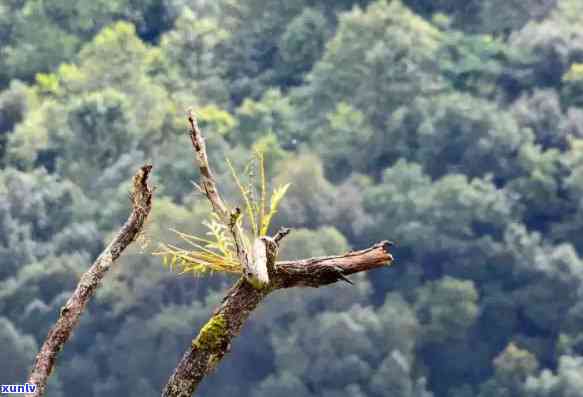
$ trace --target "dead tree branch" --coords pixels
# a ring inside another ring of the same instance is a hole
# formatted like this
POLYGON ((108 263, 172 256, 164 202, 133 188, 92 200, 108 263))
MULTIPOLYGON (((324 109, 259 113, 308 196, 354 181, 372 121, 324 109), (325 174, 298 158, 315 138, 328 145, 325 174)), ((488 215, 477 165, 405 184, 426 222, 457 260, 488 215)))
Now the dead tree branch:
POLYGON ((242 230, 240 224, 236 221, 240 215, 240 209, 236 208, 230 211, 221 197, 211 168, 207 156, 205 140, 199 128, 196 117, 190 110, 188 113, 188 119, 190 126, 190 130, 189 134, 196 156, 201 176, 201 188, 210 203, 213 210, 225 224, 230 225, 230 229, 234 240, 238 258, 244 270, 248 269, 250 262, 249 254, 245 247, 242 230))
POLYGON ((343 255, 282 262, 278 262, 276 268, 276 275, 273 280, 274 288, 287 288, 299 286, 306 287, 319 287, 337 282, 344 279, 349 275, 374 269, 385 266, 393 261, 393 257, 390 253, 391 242, 387 241, 382 241, 364 250, 351 252, 343 255))
POLYGON ((242 327, 250 314, 265 297, 274 290, 299 286, 318 287, 330 284, 343 279, 347 275, 370 270, 387 265, 393 259, 388 250, 391 243, 384 241, 364 250, 349 253, 345 255, 276 263, 275 275, 269 288, 259 290, 255 288, 243 278, 239 279, 228 293, 219 307, 194 340, 180 361, 163 392, 163 397, 191 397, 203 378, 210 373, 229 350, 233 338, 239 334, 242 327))
POLYGON ((291 229, 289 228, 282 227, 276 234, 274 237, 274 241, 279 245, 282 239, 283 240, 291 231, 291 229))
POLYGON ((28 382, 37 386, 34 393, 27 395, 36 397, 44 395, 48 379, 55 365, 57 356, 69 339, 88 303, 99 286, 101 281, 112 265, 128 245, 134 241, 142 229, 144 223, 151 210, 153 190, 148 183, 148 179, 152 166, 148 165, 142 167, 133 178, 133 189, 131 196, 133 209, 128 219, 114 238, 104 250, 89 269, 81 278, 75 290, 72 295, 61 309, 59 318, 48 334, 35 360, 28 382))
MULTIPOLYGON (((346 276, 352 274, 378 268, 392 262, 393 258, 389 251, 391 242, 383 241, 367 249, 348 253, 343 255, 283 262, 269 261, 269 283, 259 288, 245 277, 241 277, 227 294, 222 303, 215 311, 210 319, 192 342, 175 369, 162 393, 163 397, 191 397, 201 381, 211 372, 230 349, 232 339, 239 334, 243 325, 251 313, 266 296, 275 290, 294 287, 319 287, 342 280, 350 282, 346 276)), ((193 114, 189 114, 191 129, 190 136, 198 159, 202 177, 202 187, 215 212, 225 219, 230 215, 218 193, 217 187, 209 167, 203 139, 193 114)), ((289 233, 290 229, 282 228, 271 241, 276 245, 289 233)), ((244 270, 247 266, 249 258, 246 253, 239 256, 244 270)), ((233 228, 233 236, 237 242, 241 232, 233 228)))
POLYGON ((229 350, 232 339, 238 335, 245 321, 267 294, 268 290, 261 290, 254 287, 242 276, 227 294, 219 308, 214 312, 212 317, 200 331, 197 337, 193 340, 171 376, 163 392, 163 397, 191 397, 199 384, 216 366, 229 350))

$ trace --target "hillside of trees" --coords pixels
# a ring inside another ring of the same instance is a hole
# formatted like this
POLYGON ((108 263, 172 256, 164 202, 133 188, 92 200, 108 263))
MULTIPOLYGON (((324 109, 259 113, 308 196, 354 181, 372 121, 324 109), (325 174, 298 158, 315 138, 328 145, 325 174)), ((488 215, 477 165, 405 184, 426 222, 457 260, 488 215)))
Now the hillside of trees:
POLYGON ((212 163, 229 199, 238 197, 225 158, 242 169, 253 150, 264 150, 271 184, 292 183, 274 223, 295 228, 283 244, 281 258, 299 258, 340 253, 386 239, 396 241, 394 265, 351 278, 356 283, 274 294, 255 312, 227 358, 201 387, 199 396, 274 397, 573 397, 583 391, 583 1, 575 0, 2 0, 0 4, 0 384, 24 382, 38 348, 79 278, 128 215, 131 176, 145 161, 154 164, 155 202, 142 241, 125 254, 106 279, 58 361, 48 389, 48 397, 90 396, 137 397, 158 395, 182 353, 221 298, 233 277, 177 275, 151 254, 159 242, 176 241, 169 227, 203 236, 210 208, 190 182, 199 178, 186 132, 185 108, 194 107, 206 136, 212 163))

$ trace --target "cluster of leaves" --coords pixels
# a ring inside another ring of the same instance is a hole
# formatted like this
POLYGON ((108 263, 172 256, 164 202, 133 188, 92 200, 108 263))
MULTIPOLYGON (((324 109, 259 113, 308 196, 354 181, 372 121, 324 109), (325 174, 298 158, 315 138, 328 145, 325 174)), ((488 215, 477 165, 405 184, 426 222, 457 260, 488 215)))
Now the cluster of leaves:
MULTIPOLYGON (((211 219, 202 222, 208 229, 207 238, 199 237, 173 230, 181 239, 195 249, 183 249, 171 244, 161 243, 160 249, 153 254, 163 257, 163 264, 171 269, 179 268, 182 274, 191 273, 198 275, 213 272, 242 274, 242 269, 237 256, 235 242, 230 229, 235 225, 226 224, 218 215, 213 213, 211 219)), ((247 251, 251 253, 251 241, 256 238, 267 235, 271 221, 275 214, 290 185, 288 184, 274 188, 269 203, 269 208, 266 208, 267 198, 267 185, 263 153, 257 150, 254 160, 249 162, 244 173, 248 179, 247 183, 243 183, 229 160, 227 162, 232 176, 243 200, 247 217, 241 215, 235 220, 242 231, 243 242, 247 251), (247 219, 247 227, 243 227, 243 219, 247 219), (254 168, 259 172, 255 177, 254 168), (255 185, 259 185, 258 192, 255 185)))

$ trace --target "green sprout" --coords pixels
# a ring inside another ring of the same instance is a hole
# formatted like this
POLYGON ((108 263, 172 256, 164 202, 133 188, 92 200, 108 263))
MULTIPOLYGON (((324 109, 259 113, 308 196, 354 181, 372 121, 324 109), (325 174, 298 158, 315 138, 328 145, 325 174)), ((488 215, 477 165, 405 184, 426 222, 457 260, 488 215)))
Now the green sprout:
MULTIPOLYGON (((168 243, 160 243, 160 249, 152 254, 162 257, 163 265, 173 270, 178 270, 180 274, 191 273, 199 275, 215 272, 241 274, 242 270, 236 251, 236 247, 230 229, 231 225, 226 224, 221 218, 212 212, 211 219, 202 222, 208 230, 205 237, 196 236, 170 228, 189 248, 184 248, 168 243)), ((241 195, 245 208, 244 213, 236 220, 243 231, 245 249, 249 252, 250 242, 259 237, 267 235, 271 221, 276 213, 290 185, 288 184, 274 188, 270 198, 269 208, 267 208, 267 186, 265 174, 264 156, 262 152, 257 152, 245 169, 246 178, 248 183, 244 184, 229 160, 227 160, 228 167, 241 195), (257 176, 253 173, 254 164, 258 171, 257 176), (243 221, 245 216, 248 230, 247 231, 243 221)))

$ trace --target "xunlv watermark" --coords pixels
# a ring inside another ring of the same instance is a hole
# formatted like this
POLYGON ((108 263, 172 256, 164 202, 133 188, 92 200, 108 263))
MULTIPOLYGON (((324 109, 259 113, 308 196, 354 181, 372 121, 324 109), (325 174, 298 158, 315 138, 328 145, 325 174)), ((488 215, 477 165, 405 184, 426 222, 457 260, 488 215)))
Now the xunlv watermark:
POLYGON ((0 385, 0 395, 5 393, 18 394, 33 393, 36 391, 37 385, 29 383, 25 383, 27 384, 19 384, 5 385, 7 384, 0 385))

